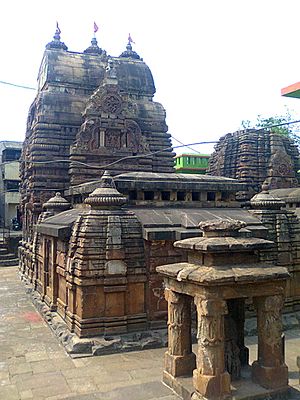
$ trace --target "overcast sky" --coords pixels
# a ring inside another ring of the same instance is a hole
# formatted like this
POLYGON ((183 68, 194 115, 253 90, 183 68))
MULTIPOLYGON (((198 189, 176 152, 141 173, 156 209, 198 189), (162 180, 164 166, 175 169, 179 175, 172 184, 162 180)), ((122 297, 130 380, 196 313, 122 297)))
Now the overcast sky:
MULTIPOLYGON (((238 130, 243 119, 255 120, 258 113, 267 116, 284 113, 284 104, 294 112, 294 117, 300 119, 300 100, 280 97, 280 89, 300 80, 300 33, 299 26, 300 0, 135 0, 90 0, 82 1, 6 0, 1 6, 0 27, 1 47, 0 80, 23 85, 36 87, 37 74, 45 46, 52 39, 57 19, 61 30, 61 38, 71 51, 82 51, 89 46, 93 33, 94 19, 100 28, 97 34, 98 44, 111 55, 118 56, 125 48, 129 31, 135 43, 134 48, 151 68, 157 89, 155 100, 161 102, 166 110, 169 132, 184 143, 215 140, 226 133, 238 130)), ((23 140, 28 109, 35 95, 34 91, 16 88, 0 84, 1 113, 0 140, 23 140)), ((201 145, 198 150, 208 152, 211 148, 201 145)))

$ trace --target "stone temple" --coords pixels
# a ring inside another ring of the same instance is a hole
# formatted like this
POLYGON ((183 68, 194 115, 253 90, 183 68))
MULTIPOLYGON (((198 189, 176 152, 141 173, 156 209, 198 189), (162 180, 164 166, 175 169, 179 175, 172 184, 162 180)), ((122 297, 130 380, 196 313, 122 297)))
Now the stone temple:
MULTIPOLYGON (((23 222, 23 236, 19 253, 21 273, 34 290, 36 300, 55 330, 66 329, 65 341, 69 351, 76 352, 76 338, 99 338, 85 342, 84 352, 88 354, 141 348, 164 344, 160 330, 166 327, 167 303, 164 298, 163 277, 156 272, 157 266, 187 261, 188 253, 173 246, 173 242, 199 236, 199 223, 211 219, 239 220, 244 222, 240 235, 268 240, 273 244, 259 252, 259 261, 271 262, 289 269, 290 276, 286 291, 285 311, 295 311, 300 309, 300 223, 293 211, 284 209, 284 202, 271 195, 268 186, 244 209, 235 194, 257 191, 257 181, 238 180, 236 175, 228 177, 176 174, 174 168, 174 155, 162 105, 154 101, 155 86, 150 69, 129 43, 121 56, 112 57, 99 47, 95 38, 83 53, 69 51, 57 31, 51 43, 47 44, 39 71, 37 95, 30 108, 21 162, 21 207, 23 222)), ((293 148, 287 146, 283 158, 296 159, 293 148)), ((291 183, 297 183, 291 171, 286 178, 291 183)))
MULTIPOLYGON (((230 177, 252 185, 255 191, 259 191, 263 183, 268 184, 270 189, 288 188, 298 186, 299 182, 299 176, 296 172, 300 169, 299 158, 299 152, 296 146, 288 136, 277 134, 264 129, 256 130, 249 130, 239 131, 233 133, 229 133, 221 138, 215 147, 215 150, 210 159, 209 164, 208 173, 213 175, 230 177)), ((246 193, 240 193, 240 199, 247 199, 254 194, 251 190, 246 193)))

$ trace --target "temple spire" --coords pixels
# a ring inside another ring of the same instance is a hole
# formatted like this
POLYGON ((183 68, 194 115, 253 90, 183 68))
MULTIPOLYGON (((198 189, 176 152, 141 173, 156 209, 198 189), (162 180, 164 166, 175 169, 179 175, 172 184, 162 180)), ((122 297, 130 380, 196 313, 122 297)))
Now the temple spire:
POLYGON ((127 202, 127 198, 117 190, 113 179, 107 170, 102 176, 99 188, 95 189, 89 196, 89 197, 84 200, 84 203, 90 205, 92 209, 119 208, 127 202))
POLYGON ((105 50, 104 52, 98 45, 97 39, 96 38, 94 33, 94 36, 91 41, 91 45, 86 49, 85 48, 84 53, 93 54, 99 54, 97 55, 105 54, 105 50))
POLYGON ((59 49, 66 50, 66 52, 68 48, 64 43, 60 41, 60 37, 61 31, 59 27, 58 22, 56 22, 56 29, 55 33, 53 37, 53 40, 46 45, 46 49, 59 49))
POLYGON ((84 53, 99 55, 103 55, 106 56, 106 52, 103 50, 98 46, 98 42, 96 38, 96 33, 99 29, 99 28, 95 21, 93 24, 93 37, 91 41, 91 45, 86 49, 85 48, 84 53))
POLYGON ((130 33, 129 32, 128 38, 128 42, 125 51, 121 53, 120 57, 128 58, 139 59, 137 60, 142 60, 140 56, 134 51, 132 49, 132 43, 136 44, 135 43, 132 38, 130 33))

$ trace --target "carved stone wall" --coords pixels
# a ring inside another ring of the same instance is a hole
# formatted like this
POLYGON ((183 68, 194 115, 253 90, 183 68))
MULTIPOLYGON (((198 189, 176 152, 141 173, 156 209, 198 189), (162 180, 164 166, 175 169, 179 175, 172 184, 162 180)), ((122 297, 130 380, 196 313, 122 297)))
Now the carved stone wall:
POLYGON ((153 85, 151 72, 144 62, 137 59, 129 71, 123 69, 126 63, 123 59, 112 59, 102 84, 97 88, 88 101, 83 116, 83 121, 71 150, 71 157, 70 176, 72 185, 81 184, 99 178, 104 169, 108 169, 114 175, 124 172, 135 171, 160 172, 174 172, 170 135, 166 133, 167 127, 165 120, 165 112, 162 106, 152 100, 155 89, 153 85), (83 160, 94 168, 76 163, 83 160), (131 80, 134 75, 136 79, 132 84, 125 83, 131 80), (149 154, 160 150, 162 151, 150 157, 149 154), (142 85, 146 75, 146 87, 142 85), (97 170, 97 166, 103 167, 97 170), (122 158, 122 162, 117 161, 122 158))
MULTIPOLYGON (((208 173, 213 175, 224 176, 237 179, 242 182, 246 182, 257 186, 257 191, 259 191, 261 186, 264 182, 268 183, 271 189, 297 186, 298 182, 296 174, 299 168, 299 153, 297 148, 288 137, 267 131, 262 131, 246 130, 227 134, 221 138, 215 147, 215 150, 209 161, 208 173)), ((250 198, 253 193, 241 193, 241 198, 250 198)))
POLYGON ((144 241, 145 251, 145 259, 147 275, 146 297, 147 305, 148 318, 152 327, 161 327, 165 326, 167 315, 167 305, 164 298, 164 291, 162 277, 156 273, 156 269, 159 265, 184 261, 187 261, 183 254, 173 247, 173 241, 164 241, 166 240, 156 241, 144 241))

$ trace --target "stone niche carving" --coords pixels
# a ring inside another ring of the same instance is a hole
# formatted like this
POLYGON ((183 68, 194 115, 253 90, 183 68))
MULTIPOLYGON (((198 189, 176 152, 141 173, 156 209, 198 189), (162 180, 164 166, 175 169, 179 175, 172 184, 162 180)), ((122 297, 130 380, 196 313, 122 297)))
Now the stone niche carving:
POLYGON ((104 134, 105 136, 105 147, 113 149, 120 149, 121 145, 121 131, 117 129, 107 129, 104 134))
POLYGON ((124 147, 126 147, 132 151, 134 153, 145 153, 143 152, 149 151, 149 147, 144 136, 142 135, 141 130, 139 126, 135 121, 131 120, 126 120, 125 122, 126 138, 126 143, 124 147))
POLYGON ((98 114, 102 112, 105 113, 118 115, 122 113, 123 107, 123 102, 121 97, 118 93, 116 88, 110 86, 109 91, 106 90, 103 94, 103 90, 99 88, 92 94, 86 107, 85 114, 98 114))
POLYGON ((121 120, 122 126, 117 128, 115 126, 115 122, 110 122, 110 127, 101 127, 101 119, 97 117, 96 118, 88 117, 83 123, 77 135, 77 139, 76 148, 81 150, 90 151, 96 151, 100 148, 105 148, 111 151, 122 150, 127 150, 133 153, 142 153, 149 152, 149 146, 145 138, 142 134, 140 127, 134 120, 121 120))
POLYGON ((111 113, 114 114, 118 114, 121 112, 122 108, 122 101, 120 97, 115 94, 108 94, 103 97, 100 105, 100 109, 109 114, 111 113))
POLYGON ((90 117, 87 117, 81 126, 77 134, 77 136, 76 145, 73 147, 82 151, 89 151, 95 148, 97 148, 98 144, 98 139, 100 126, 100 122, 98 118, 94 119, 90 117))
POLYGON ((271 156, 270 163, 272 175, 285 176, 290 177, 294 177, 294 173, 293 170, 291 157, 284 151, 280 150, 278 150, 275 154, 271 156))

